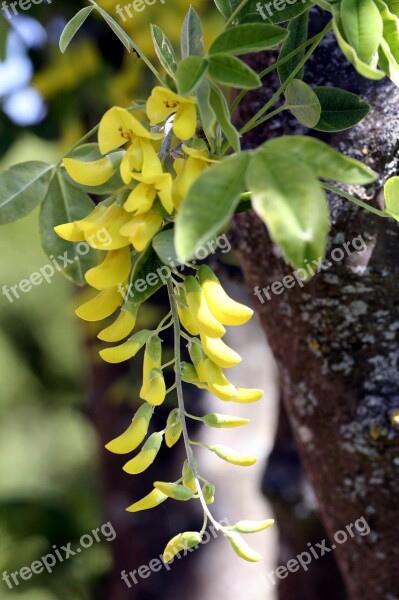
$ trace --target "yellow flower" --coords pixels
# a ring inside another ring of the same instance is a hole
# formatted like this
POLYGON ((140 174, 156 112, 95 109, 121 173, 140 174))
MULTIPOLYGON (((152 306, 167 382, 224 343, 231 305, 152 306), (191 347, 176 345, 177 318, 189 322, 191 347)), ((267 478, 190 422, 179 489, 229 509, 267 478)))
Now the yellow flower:
POLYGON ((144 213, 151 209, 157 193, 162 204, 169 215, 173 212, 172 191, 172 177, 170 173, 164 173, 161 171, 156 171, 150 174, 143 174, 133 173, 132 178, 140 182, 131 193, 124 204, 124 209, 128 212, 132 212, 136 214, 144 213))
POLYGON ((133 305, 131 309, 129 309, 122 307, 120 313, 114 322, 99 333, 97 337, 101 340, 109 343, 121 341, 131 333, 135 326, 137 313, 139 305, 133 305))
POLYGON ((108 157, 105 157, 98 160, 87 162, 69 158, 64 158, 63 161, 64 166, 68 174, 73 180, 82 185, 91 186, 98 186, 103 184, 109 180, 113 175, 116 169, 108 157))
POLYGON ((99 321, 104 319, 113 314, 118 307, 123 303, 123 298, 117 288, 108 288, 99 292, 95 297, 78 307, 75 312, 79 318, 88 321, 99 321))
POLYGON ((86 272, 85 277, 88 284, 99 290, 117 286, 126 281, 131 269, 131 257, 130 248, 127 246, 118 250, 112 250, 108 252, 104 261, 95 267, 86 272))
POLYGON ((131 142, 121 163, 121 175, 124 183, 128 184, 131 180, 132 170, 143 171, 145 174, 160 166, 160 161, 150 141, 162 139, 163 135, 150 132, 142 125, 138 119, 125 109, 118 107, 113 107, 105 113, 100 123, 98 135, 99 146, 102 154, 106 154, 122 146, 129 141, 131 142))
POLYGON ((131 512, 137 512, 142 510, 146 510, 157 506, 163 502, 168 499, 168 496, 164 494, 160 491, 154 488, 149 494, 144 497, 127 508, 126 511, 131 512))
POLYGON ((101 350, 99 353, 102 359, 107 362, 114 364, 123 362, 130 359, 137 354, 139 350, 143 347, 147 340, 150 332, 144 330, 137 333, 124 343, 114 347, 101 350))
POLYGON ((225 368, 233 367, 240 363, 242 359, 241 359, 240 355, 228 346, 219 338, 211 338, 201 333, 201 342, 204 352, 214 363, 220 367, 225 368))
POLYGON ((142 252, 160 228, 163 220, 161 216, 154 211, 151 210, 147 212, 136 216, 132 220, 129 214, 129 220, 120 230, 121 235, 125 236, 134 247, 137 252, 142 252))
POLYGON ((205 297, 209 308, 213 316, 224 325, 241 325, 247 322, 253 314, 252 310, 244 305, 237 302, 230 298, 224 290, 218 279, 211 269, 205 265, 201 265, 198 271, 198 275, 203 293, 205 297))
POLYGON ((176 113, 173 123, 172 129, 176 136, 182 140, 186 140, 192 137, 196 130, 196 123, 197 119, 195 106, 196 102, 195 97, 189 96, 186 97, 180 96, 168 89, 158 86, 152 90, 152 93, 147 102, 147 114, 152 125, 154 125, 166 120, 171 114, 176 113))
POLYGON ((212 315, 207 304, 206 299, 198 282, 193 276, 188 276, 185 281, 185 290, 187 301, 191 315, 201 332, 210 337, 218 338, 224 335, 226 331, 222 324, 212 315))
POLYGON ((144 355, 143 368, 143 380, 140 392, 140 397, 153 405, 159 406, 165 399, 166 386, 161 368, 162 348, 161 339, 157 336, 152 336, 147 343, 144 355))
POLYGON ((108 450, 116 454, 126 454, 136 449, 142 442, 147 434, 149 425, 153 412, 153 408, 147 404, 143 404, 136 412, 129 426, 126 431, 116 438, 110 441, 105 447, 108 450))
POLYGON ((104 204, 99 205, 88 215, 82 220, 60 225, 54 228, 55 231, 59 236, 68 241, 86 241, 89 246, 93 248, 107 251, 120 249, 129 245, 129 239, 121 234, 119 230, 130 220, 130 217, 123 208, 114 202, 108 206, 104 204))
POLYGON ((138 474, 146 470, 154 461, 160 448, 162 441, 164 435, 160 432, 155 432, 146 441, 138 455, 126 463, 123 468, 124 471, 130 474, 138 474))
POLYGON ((229 382, 225 376, 221 368, 208 358, 204 361, 204 367, 209 391, 218 398, 222 400, 233 400, 235 396, 237 396, 238 392, 234 385, 229 382))
POLYGON ((177 174, 173 186, 173 202, 176 209, 179 210, 182 200, 184 199, 193 183, 210 164, 218 162, 209 158, 209 154, 206 150, 202 150, 188 147, 184 144, 182 147, 184 151, 188 156, 188 159, 178 158, 174 161, 174 168, 177 174))

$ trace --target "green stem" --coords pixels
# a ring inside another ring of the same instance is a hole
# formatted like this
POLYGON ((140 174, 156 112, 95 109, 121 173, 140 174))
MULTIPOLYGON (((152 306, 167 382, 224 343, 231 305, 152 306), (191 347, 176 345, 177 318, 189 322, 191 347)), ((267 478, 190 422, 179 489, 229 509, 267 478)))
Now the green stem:
POLYGON ((250 120, 238 133, 243 134, 258 126, 258 122, 264 114, 271 108, 284 92, 289 83, 294 79, 297 74, 302 68, 317 47, 324 35, 330 31, 332 27, 332 21, 330 21, 320 34, 319 39, 315 40, 300 62, 293 70, 289 76, 271 98, 250 120))
POLYGON ((242 0, 242 1, 239 5, 233 12, 232 14, 227 21, 225 25, 225 28, 226 30, 235 19, 244 7, 248 4, 249 0, 242 0))
MULTIPOLYGON (((298 47, 283 58, 278 60, 270 66, 265 69, 259 73, 259 77, 262 79, 267 75, 287 62, 308 46, 317 40, 322 39, 325 34, 323 30, 322 32, 317 34, 300 45, 298 47)), ((233 102, 230 108, 231 115, 244 97, 248 94, 249 90, 242 90, 236 97, 233 102)))
POLYGON ((375 208, 359 199, 343 191, 336 187, 322 182, 321 184, 323 188, 342 197, 371 212, 381 217, 385 218, 389 216, 384 212, 380 210, 375 208))
POLYGON ((175 296, 172 282, 169 277, 167 281, 167 286, 172 315, 173 315, 174 333, 174 347, 176 363, 176 385, 179 413, 182 426, 182 433, 188 461, 190 467, 192 472, 200 502, 205 513, 217 530, 222 529, 222 526, 215 520, 210 512, 203 495, 193 451, 190 445, 190 440, 188 435, 183 394, 181 372, 181 358, 180 337, 181 331, 175 296))

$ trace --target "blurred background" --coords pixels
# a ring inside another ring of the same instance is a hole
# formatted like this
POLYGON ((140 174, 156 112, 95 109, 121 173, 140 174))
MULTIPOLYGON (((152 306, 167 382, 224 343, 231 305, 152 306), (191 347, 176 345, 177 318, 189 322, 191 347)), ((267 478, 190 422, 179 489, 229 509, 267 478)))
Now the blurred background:
MULTIPOLYGON (((239 560, 225 541, 217 539, 188 556, 128 588, 121 578, 121 570, 129 572, 159 556, 168 540, 179 531, 201 526, 200 513, 185 504, 169 501, 151 512, 128 514, 124 508, 150 491, 152 480, 174 480, 184 458, 180 447, 163 453, 150 472, 135 478, 121 472, 123 460, 104 451, 103 445, 126 428, 138 403, 141 365, 114 367, 99 362, 95 328, 78 322, 73 309, 79 292, 58 273, 50 284, 44 283, 11 302, 1 294, 0 298, 0 572, 11 573, 69 542, 77 547, 81 536, 109 521, 117 534, 115 541, 96 543, 78 556, 56 565, 52 574, 36 575, 10 590, 0 579, 0 598, 22 600, 136 600, 180 598, 189 593, 191 600, 214 599, 227 595, 232 600, 275 600, 277 589, 265 583, 265 577, 276 565, 278 555, 292 558, 289 545, 278 549, 276 527, 251 538, 251 544, 266 558, 256 566, 239 560)), ((0 170, 27 159, 56 162, 71 145, 96 124, 105 110, 113 105, 127 106, 146 93, 152 83, 136 55, 129 55, 106 25, 93 13, 64 56, 59 53, 58 40, 66 22, 85 4, 77 0, 36 4, 8 20, 0 8, 0 170)), ((223 443, 259 455, 257 466, 247 470, 229 465, 206 452, 198 452, 202 474, 217 485, 214 515, 232 522, 242 518, 260 519, 273 517, 273 511, 263 492, 267 492, 289 528, 296 520, 307 524, 314 507, 309 485, 304 484, 294 450, 287 444, 278 468, 263 476, 277 428, 278 400, 276 368, 256 318, 250 324, 231 335, 230 342, 244 359, 231 378, 242 386, 265 388, 263 403, 236 408, 235 413, 250 417, 251 424, 237 432, 197 431, 197 439, 223 443)), ((21 221, 0 228, 0 286, 12 286, 49 262, 39 243, 37 211, 21 221)), ((148 23, 157 23, 178 46, 177 35, 189 3, 166 0, 120 22, 143 50, 153 55, 148 23)), ((215 265, 232 295, 249 304, 236 257, 232 254, 215 259, 215 265)), ((205 20, 207 38, 212 38, 219 22, 212 2, 192 1, 205 20)), ((165 312, 162 293, 140 315, 142 325, 151 324, 165 312)), ((195 394, 189 399, 194 411, 221 410, 217 400, 195 394)), ((117 19, 115 0, 104 0, 100 5, 117 19)), ((155 415, 162 422, 169 407, 155 415)), ((312 528, 317 542, 322 531, 312 528)), ((312 539, 306 529, 305 542, 312 539)), ((279 430, 284 439, 284 423, 279 430)))

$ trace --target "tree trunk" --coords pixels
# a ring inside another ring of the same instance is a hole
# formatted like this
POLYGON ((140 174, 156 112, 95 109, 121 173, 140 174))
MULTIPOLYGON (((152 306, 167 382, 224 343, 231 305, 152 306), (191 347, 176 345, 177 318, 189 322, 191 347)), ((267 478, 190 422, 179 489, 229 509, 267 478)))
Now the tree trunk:
MULTIPOLYGON (((327 255, 327 260, 335 249, 361 235, 367 249, 338 260, 303 287, 298 285, 278 295, 269 292, 270 301, 264 295, 262 304, 254 294, 254 287, 266 288, 292 271, 271 241, 265 227, 253 213, 238 215, 235 225, 237 241, 247 282, 265 331, 280 368, 283 397, 306 470, 313 485, 322 517, 352 600, 394 600, 399 598, 399 580, 397 574, 399 559, 397 510, 399 494, 399 434, 391 414, 399 407, 398 337, 399 321, 397 314, 399 283, 398 224, 390 219, 381 219, 333 195, 329 198, 332 217, 332 227, 327 255), (343 543, 343 535, 333 540, 334 534, 362 517, 366 520, 371 530, 368 535, 358 534, 343 543)), ((399 90, 387 80, 373 82, 361 78, 346 61, 330 34, 310 62, 304 80, 313 85, 335 85, 359 94, 371 103, 372 111, 364 121, 352 130, 331 135, 317 135, 345 154, 361 159, 381 174, 381 180, 366 191, 362 188, 351 190, 377 206, 381 205, 382 182, 397 171, 399 123, 397 112, 399 90)), ((289 114, 281 117, 247 135, 244 145, 251 148, 276 135, 307 132, 289 114)), ((238 121, 243 122, 269 98, 276 81, 268 82, 261 92, 252 93, 238 115, 238 121)), ((312 28, 319 32, 324 23, 324 17, 316 10, 312 15, 312 28)), ((273 58, 269 56, 251 61, 258 71, 273 58)), ((341 255, 338 249, 333 259, 341 255)))

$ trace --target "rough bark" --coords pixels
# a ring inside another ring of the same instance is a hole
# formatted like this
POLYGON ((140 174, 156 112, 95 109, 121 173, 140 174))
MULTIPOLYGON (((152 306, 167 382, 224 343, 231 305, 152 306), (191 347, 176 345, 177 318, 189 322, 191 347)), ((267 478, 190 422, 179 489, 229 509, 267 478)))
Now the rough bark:
MULTIPOLYGON (((332 227, 327 255, 361 234, 367 245, 367 252, 355 253, 318 275, 303 288, 297 286, 260 303, 254 295, 254 287, 264 288, 293 272, 270 240, 265 227, 253 213, 237 216, 235 230, 249 289, 280 368, 282 393, 305 467, 313 485, 324 524, 333 543, 333 534, 363 516, 371 528, 370 535, 359 535, 336 547, 335 551, 351 600, 394 600, 399 598, 399 580, 397 576, 399 561, 397 505, 399 489, 399 435, 390 417, 399 404, 398 339, 399 320, 397 314, 399 283, 398 224, 392 220, 378 218, 335 196, 330 198, 332 227)), ((360 78, 336 48, 334 37, 330 35, 306 70, 305 81, 317 85, 335 85, 357 93, 369 101, 373 108, 369 116, 353 130, 333 135, 319 136, 341 151, 364 161, 381 174, 381 179, 367 190, 353 190, 377 206, 381 204, 381 182, 397 171, 399 122, 397 111, 399 92, 388 80, 373 82, 360 78)), ((254 148, 266 139, 285 133, 303 133, 303 129, 288 115, 247 135, 245 146, 254 148)), ((249 97, 238 117, 243 122, 270 96, 271 88, 269 84, 261 92, 249 97)), ((324 18, 313 12, 313 26, 320 31, 324 18)), ((270 61, 270 56, 256 59, 261 62, 270 61)))

